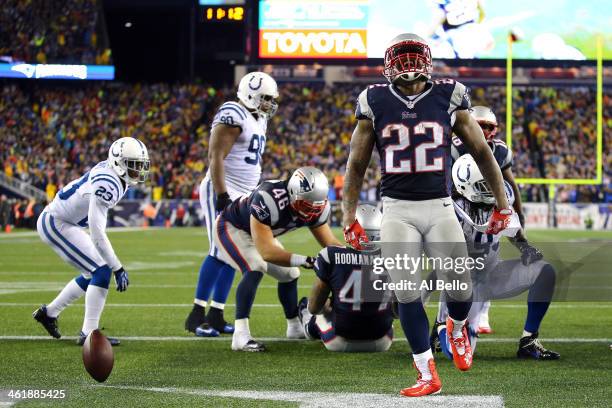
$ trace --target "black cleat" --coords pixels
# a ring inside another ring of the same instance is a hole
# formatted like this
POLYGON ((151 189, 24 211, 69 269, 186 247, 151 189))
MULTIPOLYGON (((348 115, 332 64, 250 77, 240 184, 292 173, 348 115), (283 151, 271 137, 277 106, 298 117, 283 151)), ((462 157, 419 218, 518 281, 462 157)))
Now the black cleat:
POLYGON ((430 345, 432 352, 437 353, 435 352, 440 352, 442 351, 439 338, 438 327, 441 326, 445 325, 445 323, 440 323, 436 321, 432 328, 430 335, 430 345))
POLYGON ((560 359, 560 354, 551 350, 549 350, 543 347, 538 338, 538 333, 536 332, 530 336, 526 336, 521 338, 519 342, 519 347, 517 353, 517 357, 523 359, 548 360, 556 360, 560 359))
POLYGON ((46 305, 42 305, 39 309, 35 310, 32 315, 34 319, 38 322, 45 328, 49 335, 57 339, 61 338, 61 334, 59 331, 57 324, 57 318, 52 318, 47 315, 47 310, 46 305))
POLYGON ((234 334, 234 326, 231 324, 225 321, 224 317, 223 310, 211 306, 206 317, 206 320, 211 327, 220 333, 229 334, 234 334))
MULTIPOLYGON (((82 346, 83 346, 87 337, 82 331, 81 331, 78 338, 76 342, 77 345, 82 346)), ((118 346, 121 344, 120 340, 116 338, 108 337, 107 337, 112 347, 118 346)))
POLYGON ((197 328, 206 323, 205 309, 201 306, 193 304, 194 305, 185 322, 185 330, 190 332, 195 333, 197 328))

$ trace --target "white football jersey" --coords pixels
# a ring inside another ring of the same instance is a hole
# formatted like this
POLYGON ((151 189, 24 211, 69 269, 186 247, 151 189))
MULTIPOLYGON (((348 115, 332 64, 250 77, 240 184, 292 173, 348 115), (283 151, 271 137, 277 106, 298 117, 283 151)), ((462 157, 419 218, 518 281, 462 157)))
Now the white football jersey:
MULTIPOLYGON (((487 224, 493 212, 493 207, 487 210, 481 208, 477 205, 462 197, 454 199, 455 211, 458 217, 464 233, 470 257, 474 258, 481 257, 485 257, 485 271, 491 270, 499 261, 500 241, 503 235, 501 234, 494 235, 481 232, 474 228, 474 224, 480 225, 487 224), (464 214, 457 210, 458 206, 464 214)), ((510 205, 514 204, 514 194, 509 182, 504 182, 506 194, 510 205)))
MULTIPOLYGON (((212 127, 221 124, 240 127, 242 131, 224 161, 225 175, 225 181, 228 188, 246 195, 254 190, 260 182, 261 174, 261 159, 264 152, 266 140, 267 121, 264 116, 257 119, 242 105, 236 102, 225 102, 218 110, 213 120, 212 127)), ((205 181, 210 179, 210 169, 206 175, 205 181)))
POLYGON ((94 194, 98 202, 107 208, 111 208, 115 206, 125 194, 127 190, 124 184, 112 169, 107 165, 107 161, 102 161, 81 177, 69 183, 60 191, 57 194, 47 208, 51 215, 66 222, 85 227, 88 225, 88 214, 91 195, 94 194))

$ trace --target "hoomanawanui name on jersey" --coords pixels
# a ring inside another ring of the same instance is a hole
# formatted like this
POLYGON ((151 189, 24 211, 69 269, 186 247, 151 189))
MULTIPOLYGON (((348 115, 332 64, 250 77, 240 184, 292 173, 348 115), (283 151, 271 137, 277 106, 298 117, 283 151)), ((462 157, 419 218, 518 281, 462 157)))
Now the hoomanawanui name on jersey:
POLYGON ((382 337, 390 330, 392 323, 392 316, 390 304, 391 292, 375 290, 371 281, 373 278, 380 279, 380 276, 372 274, 368 266, 373 264, 375 258, 380 256, 379 252, 360 252, 351 248, 330 246, 320 251, 314 268, 317 276, 331 288, 333 296, 333 303, 332 308, 335 315, 335 330, 336 334, 351 340, 372 340, 382 337))
POLYGON ((249 196, 246 196, 234 202, 223 211, 222 216, 234 226, 250 233, 250 219, 251 215, 260 222, 269 226, 272 230, 275 237, 301 227, 317 227, 327 222, 331 211, 329 203, 319 218, 309 222, 305 222, 294 215, 289 206, 289 196, 286 185, 286 181, 282 180, 263 181, 249 196))
POLYGON ((451 79, 427 81, 425 91, 415 96, 406 96, 394 85, 387 84, 373 85, 364 90, 359 96, 355 115, 358 120, 368 119, 372 121, 376 137, 376 146, 380 156, 382 177, 381 184, 381 195, 387 197, 409 200, 425 200, 450 196, 450 143, 456 110, 469 109, 470 105, 468 90, 464 85, 451 79))

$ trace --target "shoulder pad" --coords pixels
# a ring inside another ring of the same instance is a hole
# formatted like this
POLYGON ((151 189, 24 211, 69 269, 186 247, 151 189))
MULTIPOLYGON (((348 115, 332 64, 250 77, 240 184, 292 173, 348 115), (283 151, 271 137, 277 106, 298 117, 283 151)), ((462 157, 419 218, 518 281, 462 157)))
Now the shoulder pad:
MULTIPOLYGON (((468 88, 460 82, 452 80, 439 80, 442 81, 453 81, 454 85, 452 92, 450 96, 450 102, 448 112, 450 114, 457 110, 462 110, 469 109, 471 105, 471 102, 468 88)), ((450 85, 452 82, 442 82, 442 84, 446 84, 450 85)))
POLYGON ((318 257, 322 259, 325 262, 329 264, 330 262, 330 258, 329 254, 328 247, 322 248, 318 255, 318 257))
POLYGON ((490 145, 492 149, 494 156, 500 167, 503 170, 507 168, 512 165, 513 156, 512 152, 504 142, 500 140, 494 139, 490 145))
POLYGON ((230 126, 243 127, 245 122, 247 118, 247 113, 248 113, 244 107, 236 102, 226 102, 219 108, 213 120, 212 126, 219 124, 224 124, 230 126))
POLYGON ((271 226, 277 223, 280 217, 280 213, 276 202, 270 193, 263 188, 260 188, 254 192, 250 202, 250 213, 259 221, 267 225, 271 226))
POLYGON ((107 207, 114 207, 123 195, 124 191, 121 183, 117 178, 112 176, 106 172, 102 173, 93 174, 90 179, 92 187, 92 195, 102 204, 107 207))

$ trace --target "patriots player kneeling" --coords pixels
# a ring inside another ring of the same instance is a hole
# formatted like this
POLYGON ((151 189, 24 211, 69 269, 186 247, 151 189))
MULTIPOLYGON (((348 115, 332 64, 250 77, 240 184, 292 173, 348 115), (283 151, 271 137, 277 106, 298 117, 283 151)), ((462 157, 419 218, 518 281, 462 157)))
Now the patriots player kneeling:
MULTIPOLYGON (((519 341, 517 357, 540 360, 556 360, 560 358, 559 354, 543 347, 538 338, 539 327, 549 307, 554 291, 556 274, 552 265, 542 259, 542 253, 525 240, 510 239, 521 252, 521 259, 501 260, 499 255, 501 234, 494 235, 481 232, 478 225, 488 220, 494 204, 494 198, 471 155, 463 155, 453 165, 452 176, 456 192, 454 196, 454 205, 466 238, 470 256, 475 259, 479 257, 484 259, 484 267, 479 270, 472 270, 473 293, 474 299, 468 315, 468 323, 471 333, 471 347, 475 350, 477 339, 476 332, 485 309, 486 301, 513 297, 528 290, 527 315, 522 335, 519 341)), ((451 355, 447 339, 445 322, 448 311, 445 302, 441 301, 437 321, 437 329, 441 349, 447 357, 451 355)), ((514 202, 514 192, 512 186, 506 180, 505 185, 506 194, 510 203, 514 202)), ((517 219, 516 228, 521 227, 517 219)))
MULTIPOLYGON (((49 334, 56 339, 61 337, 57 324, 58 315, 68 306, 85 294, 85 315, 83 325, 76 344, 83 345, 86 337, 92 330, 98 329, 101 315, 105 304, 111 277, 114 273, 117 291, 126 291, 129 284, 128 275, 115 253, 106 234, 107 213, 109 209, 117 205, 130 186, 145 182, 148 176, 150 164, 147 149, 144 144, 135 138, 125 137, 117 140, 110 146, 108 159, 99 163, 81 177, 66 185, 43 211, 37 221, 38 234, 63 260, 77 268, 82 274, 69 282, 54 300, 47 305, 43 305, 33 313, 34 319, 43 325, 49 334), (84 230, 89 225, 90 235, 84 230)), ((111 345, 119 345, 119 340, 110 338, 111 345)))
POLYGON ((305 338, 298 317, 297 281, 300 274, 299 266, 309 269, 314 267, 315 258, 286 251, 276 237, 302 227, 308 227, 321 246, 340 245, 327 223, 331 210, 327 199, 329 187, 328 180, 320 170, 312 167, 303 167, 294 171, 288 180, 278 180, 264 181, 251 194, 233 202, 216 218, 214 240, 222 260, 242 272, 242 278, 236 289, 236 304, 235 329, 232 340, 232 350, 256 352, 265 351, 265 346, 252 338, 249 326, 249 317, 259 283, 265 273, 278 280, 278 295, 287 320, 287 329, 286 333, 288 338, 305 338))
MULTIPOLYGON (((366 258, 375 256, 380 252, 375 250, 359 251, 349 247, 339 247, 331 246, 320 251, 315 266, 316 277, 308 300, 304 297, 300 303, 300 318, 307 338, 322 340, 327 350, 339 352, 380 352, 389 350, 393 340, 392 315, 390 302, 391 292, 375 291, 368 282, 368 273, 366 265, 370 265, 366 258), (332 292, 331 309, 326 304, 332 292), (369 295, 364 295, 369 288, 369 295)), ((382 214, 375 206, 363 204, 357 208, 356 216, 359 223, 364 229, 370 243, 380 240, 380 229, 382 214)))

